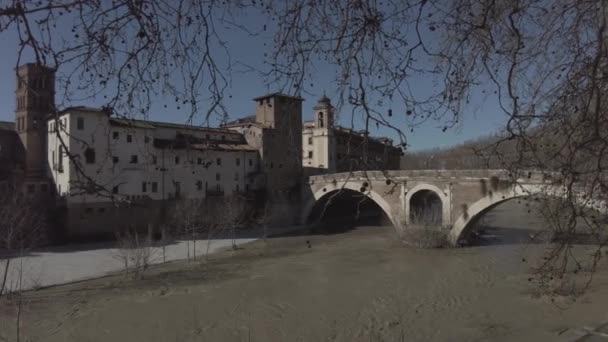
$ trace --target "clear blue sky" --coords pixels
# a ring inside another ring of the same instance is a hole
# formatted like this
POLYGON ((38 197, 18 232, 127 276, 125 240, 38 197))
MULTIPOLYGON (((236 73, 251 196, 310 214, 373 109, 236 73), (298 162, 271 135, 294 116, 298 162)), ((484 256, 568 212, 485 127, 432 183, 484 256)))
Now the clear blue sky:
MULTIPOLYGON (((403 127, 410 146, 409 150, 418 150, 436 147, 444 147, 494 132, 505 123, 505 117, 498 109, 494 100, 483 101, 476 99, 465 112, 460 125, 442 133, 442 125, 431 120, 412 132, 403 127)), ((17 41, 14 32, 5 32, 0 34, 0 79, 0 121, 14 121, 15 105, 14 94, 16 84, 14 71, 17 55, 17 41)), ((255 72, 233 74, 231 87, 226 91, 232 96, 224 101, 231 118, 237 118, 252 114, 255 108, 252 98, 277 90, 265 85, 262 77, 255 72)), ((243 61, 251 65, 261 66, 264 59, 265 48, 259 39, 249 39, 242 33, 227 30, 225 38, 228 44, 233 61, 243 61)), ((312 118, 312 108, 325 90, 331 99, 335 87, 332 83, 333 70, 324 67, 313 71, 313 79, 306 81, 303 109, 305 121, 312 118)), ((173 99, 159 97, 153 103, 149 118, 152 120, 184 123, 189 113, 188 109, 177 110, 173 99), (166 103, 169 109, 163 108, 166 103)), ((391 107, 394 114, 391 122, 398 125, 405 112, 404 108, 397 105, 391 107)), ((344 107, 340 116, 340 124, 350 127, 350 110, 344 107)), ((371 128, 372 135, 381 135, 396 138, 393 132, 382 128, 378 131, 375 126, 371 128)), ((102 104, 100 99, 86 105, 94 106, 102 104)))

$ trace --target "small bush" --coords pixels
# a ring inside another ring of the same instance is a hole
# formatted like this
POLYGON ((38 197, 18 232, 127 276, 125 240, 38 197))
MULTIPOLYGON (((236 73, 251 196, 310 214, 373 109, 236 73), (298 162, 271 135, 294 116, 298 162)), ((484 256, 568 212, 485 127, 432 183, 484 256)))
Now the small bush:
POLYGON ((406 245, 417 248, 443 248, 448 246, 447 232, 437 227, 423 226, 408 226, 401 232, 401 239, 406 245))
POLYGON ((136 231, 126 230, 121 234, 117 234, 117 251, 115 257, 117 259, 123 263, 126 275, 130 273, 135 278, 141 278, 144 272, 152 262, 154 257, 154 251, 150 234, 146 236, 139 236, 136 231))
POLYGON ((412 213, 410 220, 410 224, 405 225, 400 235, 402 240, 406 245, 417 248, 442 248, 448 246, 447 230, 444 229, 435 222, 441 222, 441 217, 434 217, 441 214, 433 210, 416 213, 412 213))

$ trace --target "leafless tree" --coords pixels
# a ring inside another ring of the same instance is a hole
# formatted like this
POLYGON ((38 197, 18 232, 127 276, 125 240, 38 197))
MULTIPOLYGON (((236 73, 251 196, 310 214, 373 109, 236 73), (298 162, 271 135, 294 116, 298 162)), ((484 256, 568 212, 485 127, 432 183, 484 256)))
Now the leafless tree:
POLYGON ((229 232, 231 237, 233 250, 237 250, 236 241, 236 235, 237 229, 242 228, 242 226, 248 223, 249 218, 247 205, 245 199, 238 195, 230 195, 222 198, 218 218, 219 224, 223 232, 229 232))
POLYGON ((17 184, 10 184, 7 191, 0 194, 0 255, 4 260, 2 276, 0 279, 0 298, 7 291, 12 290, 6 288, 8 275, 10 271, 10 264, 12 259, 23 255, 32 248, 44 243, 46 239, 47 216, 43 204, 44 199, 27 195, 17 184))
POLYGON ((264 202, 264 206, 262 211, 259 216, 256 217, 256 223, 262 227, 262 237, 264 242, 267 242, 268 234, 268 227, 272 221, 272 203, 270 199, 269 199, 264 202))
POLYGON ((130 271, 134 278, 140 278, 147 269, 153 260, 154 256, 154 249, 152 241, 152 237, 149 232, 143 236, 139 234, 133 229, 127 229, 117 233, 116 239, 117 243, 117 251, 114 257, 123 263, 125 270, 125 274, 128 275, 130 271))
POLYGON ((187 257, 189 261, 191 257, 190 248, 190 240, 192 243, 192 259, 196 259, 196 241, 198 237, 198 233, 201 229, 202 219, 202 201, 197 199, 189 199, 184 197, 177 200, 173 209, 173 222, 179 232, 187 238, 187 257))
MULTIPOLYGON (((173 2, 119 0, 108 2, 85 0, 63 0, 31 2, 13 0, 0 6, 0 33, 16 32, 19 40, 18 65, 27 52, 37 61, 64 69, 57 92, 65 104, 76 97, 105 97, 106 105, 122 116, 146 115, 153 93, 174 96, 177 106, 187 106, 193 115, 200 111, 200 99, 206 97, 210 102, 203 119, 211 115, 226 116, 223 101, 234 65, 220 25, 242 32, 264 44, 265 31, 271 38, 263 70, 241 62, 248 70, 262 72, 269 84, 287 93, 304 94, 310 91, 317 67, 329 67, 333 70, 339 109, 348 105, 351 124, 362 117, 365 132, 375 125, 391 129, 403 146, 407 145, 405 133, 430 120, 443 131, 462 125, 472 104, 488 100, 496 102, 505 119, 504 136, 494 143, 479 149, 479 154, 510 171, 514 179, 526 169, 554 170, 562 174, 561 185, 566 188, 572 218, 588 217, 575 203, 575 193, 584 193, 592 199, 606 199, 608 191, 605 174, 608 124, 605 93, 608 89, 606 27, 608 6, 605 1, 537 0, 502 1, 486 0, 269 0, 224 2, 181 0, 173 2), (241 14, 261 16, 250 28, 237 18, 241 14), (66 30, 73 36, 55 39, 66 30), (509 143, 507 159, 502 148, 509 143), (172 74, 182 75, 177 83, 172 74)), ((550 260, 559 260, 569 252, 567 248, 550 260)))

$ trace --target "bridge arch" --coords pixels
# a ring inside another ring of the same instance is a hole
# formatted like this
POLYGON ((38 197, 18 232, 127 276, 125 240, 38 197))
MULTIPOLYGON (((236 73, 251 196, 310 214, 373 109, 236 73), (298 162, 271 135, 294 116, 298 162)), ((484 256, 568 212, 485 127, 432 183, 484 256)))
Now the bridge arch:
POLYGON ((430 192, 437 196, 441 202, 441 220, 440 224, 445 225, 449 223, 451 214, 450 211, 450 194, 445 192, 435 185, 427 183, 421 183, 416 185, 407 191, 405 198, 405 224, 411 224, 412 210, 412 206, 413 202, 412 199, 416 200, 417 195, 424 191, 430 192))
MULTIPOLYGON (((458 217, 454 223, 449 233, 449 239, 452 244, 456 245, 466 231, 470 224, 480 217, 485 212, 501 203, 513 198, 537 194, 541 193, 548 196, 555 197, 564 197, 565 195, 562 188, 555 186, 518 184, 509 188, 494 192, 491 192, 471 205, 467 206, 465 212, 458 217)), ((601 212, 606 215, 606 203, 603 201, 586 199, 583 194, 575 195, 575 200, 584 206, 601 212)))
POLYGON ((393 215, 393 211, 389 203, 378 193, 371 188, 365 187, 365 191, 361 191, 364 187, 361 182, 355 181, 357 182, 336 183, 336 184, 331 183, 326 185, 322 188, 314 192, 312 196, 303 207, 302 215, 300 218, 300 224, 306 224, 308 218, 311 214, 315 205, 323 198, 344 189, 347 190, 351 190, 365 195, 381 208, 384 213, 390 220, 394 227, 399 227, 398 222, 393 215))

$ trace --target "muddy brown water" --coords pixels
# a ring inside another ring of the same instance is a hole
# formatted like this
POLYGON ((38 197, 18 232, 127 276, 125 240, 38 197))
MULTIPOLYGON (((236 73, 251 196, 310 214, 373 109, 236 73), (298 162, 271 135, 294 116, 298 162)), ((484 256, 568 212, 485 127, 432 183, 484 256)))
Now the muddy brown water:
MULTIPOLYGON (((235 252, 227 251, 214 256, 206 263, 176 262, 154 268, 141 280, 128 280, 118 276, 31 292, 26 297, 22 318, 25 335, 37 341, 554 341, 568 328, 580 327, 608 319, 608 274, 605 263, 586 293, 574 302, 564 299, 557 302, 535 295, 535 286, 529 281, 531 264, 541 259, 545 246, 516 243, 524 235, 515 233, 542 224, 514 201, 494 209, 484 220, 490 235, 501 232, 506 243, 496 243, 501 238, 493 237, 494 244, 458 249, 423 250, 404 247, 391 227, 363 227, 337 234, 272 238, 265 244, 258 240, 235 252)), ((14 310, 6 303, 0 317, 0 334, 12 336, 14 310)))

